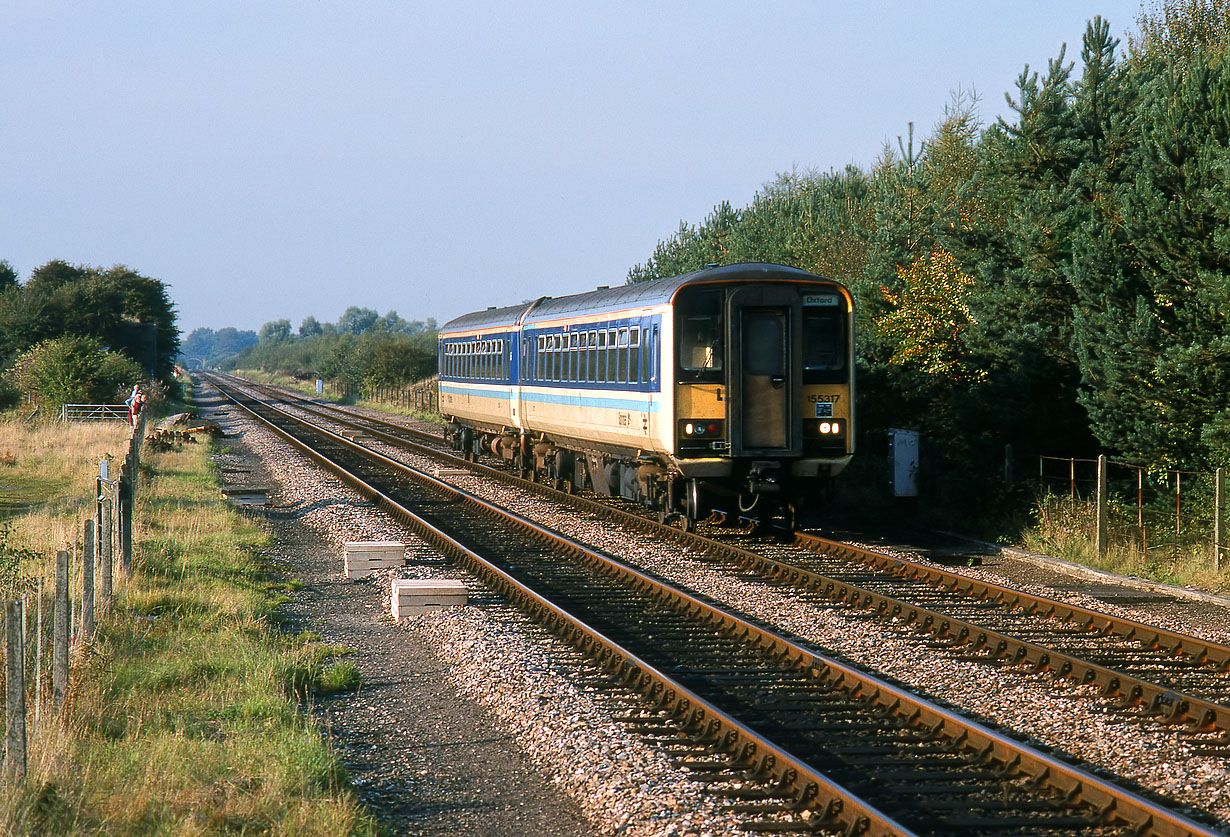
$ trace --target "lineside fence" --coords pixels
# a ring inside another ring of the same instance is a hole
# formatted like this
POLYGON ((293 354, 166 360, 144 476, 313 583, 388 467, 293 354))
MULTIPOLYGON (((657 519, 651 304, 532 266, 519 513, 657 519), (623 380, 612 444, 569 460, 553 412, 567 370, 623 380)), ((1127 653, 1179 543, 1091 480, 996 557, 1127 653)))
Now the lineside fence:
POLYGON ((395 387, 370 385, 366 384, 356 387, 337 379, 331 379, 323 382, 323 391, 328 394, 342 398, 347 397, 359 398, 403 408, 428 412, 439 410, 438 387, 435 382, 411 387, 395 387))
POLYGON ((1112 543, 1138 550, 1142 556, 1208 554, 1214 573, 1226 566, 1225 487, 1224 468, 1211 472, 1157 470, 1110 461, 1104 456, 1094 459, 1040 457, 1039 472, 1040 507, 1045 521, 1048 515, 1060 516, 1065 512, 1087 511, 1098 555, 1105 555, 1112 543))
POLYGON ((72 651, 92 642, 97 622, 111 613, 114 585, 118 576, 132 576, 133 508, 139 485, 140 452, 145 435, 145 410, 138 417, 122 461, 101 460, 97 477, 92 516, 80 522, 81 541, 57 553, 51 578, 39 577, 21 598, 4 601, 4 652, 5 732, 4 769, 7 780, 20 782, 26 778, 29 735, 38 735, 41 726, 63 712, 68 689, 72 651))

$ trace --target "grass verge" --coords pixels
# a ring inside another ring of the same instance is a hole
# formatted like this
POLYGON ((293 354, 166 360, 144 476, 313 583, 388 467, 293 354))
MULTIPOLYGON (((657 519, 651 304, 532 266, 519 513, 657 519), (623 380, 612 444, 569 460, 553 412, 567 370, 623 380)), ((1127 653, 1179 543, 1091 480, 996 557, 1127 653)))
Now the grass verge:
POLYGON ((207 445, 187 445, 183 450, 160 453, 146 469, 138 505, 134 577, 118 583, 114 611, 100 621, 95 640, 75 654, 67 706, 58 720, 45 705, 41 727, 31 730, 29 771, 25 784, 7 786, 0 807, 0 829, 5 833, 84 834, 199 834, 248 833, 283 835, 376 834, 376 825, 358 804, 322 731, 299 707, 315 693, 357 686, 357 670, 343 659, 346 650, 321 644, 317 635, 287 636, 276 627, 275 613, 281 591, 257 553, 270 539, 266 532, 219 501, 207 445))
POLYGON ((1210 543, 1161 543, 1144 550, 1138 540, 1138 531, 1120 508, 1111 505, 1108 548, 1104 555, 1099 555, 1095 547, 1096 510, 1093 504, 1049 496, 1040 500, 1035 511, 1036 522, 1022 533, 1020 543, 1026 549, 1120 575, 1137 577, 1224 595, 1230 593, 1230 559, 1223 558, 1221 572, 1215 572, 1210 543))

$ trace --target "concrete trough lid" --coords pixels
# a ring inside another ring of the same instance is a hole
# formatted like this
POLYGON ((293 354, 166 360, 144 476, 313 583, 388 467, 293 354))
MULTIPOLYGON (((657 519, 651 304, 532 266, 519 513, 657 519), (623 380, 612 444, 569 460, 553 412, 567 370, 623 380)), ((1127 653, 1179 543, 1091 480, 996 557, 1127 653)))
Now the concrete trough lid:
POLYGON ((454 579, 393 579, 391 583, 391 612, 395 621, 407 616, 417 615, 451 606, 465 605, 468 600, 468 591, 464 582, 454 579))
POLYGON ((344 573, 347 578, 353 578, 364 575, 374 570, 398 567, 405 565, 405 544, 400 542, 384 541, 368 541, 366 542, 346 542, 344 552, 344 573))
POLYGON ((399 553, 404 553, 406 546, 404 542, 386 541, 352 541, 344 543, 345 553, 375 552, 384 552, 395 551, 399 553))
POLYGON ((219 488, 221 495, 233 504, 243 506, 264 505, 268 504, 268 489, 264 487, 243 487, 232 486, 219 488))
POLYGON ((470 475, 469 470, 458 468, 445 468, 441 467, 433 470, 432 475, 438 478, 445 477, 453 477, 470 475))

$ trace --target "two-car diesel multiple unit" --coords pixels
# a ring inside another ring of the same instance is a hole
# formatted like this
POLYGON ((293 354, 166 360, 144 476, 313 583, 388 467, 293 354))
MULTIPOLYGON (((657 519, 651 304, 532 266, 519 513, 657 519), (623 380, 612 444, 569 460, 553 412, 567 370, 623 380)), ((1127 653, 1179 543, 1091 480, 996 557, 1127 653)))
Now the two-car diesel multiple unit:
POLYGON ((853 302, 845 287, 802 270, 769 264, 742 264, 706 269, 684 275, 466 314, 444 325, 439 334, 439 404, 455 449, 471 454, 488 453, 568 489, 579 487, 636 500, 687 526, 717 509, 730 515, 785 518, 791 526, 801 501, 847 464, 853 451, 853 302))

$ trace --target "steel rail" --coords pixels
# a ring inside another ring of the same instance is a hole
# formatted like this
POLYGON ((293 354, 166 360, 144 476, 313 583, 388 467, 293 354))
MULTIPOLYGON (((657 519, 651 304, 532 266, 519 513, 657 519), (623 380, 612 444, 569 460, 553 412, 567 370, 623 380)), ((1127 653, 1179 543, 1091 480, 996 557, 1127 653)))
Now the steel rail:
MULTIPOLYGON (((339 445, 369 457, 421 483, 452 494, 538 536, 566 546, 573 554, 605 567, 673 602, 678 609, 703 615, 706 621, 726 624, 725 630, 747 637, 763 651, 815 672, 815 677, 842 684, 849 691, 935 734, 960 742, 963 747, 1007 770, 1020 769, 1069 799, 1079 799, 1095 808, 1108 824, 1115 818, 1142 834, 1175 835, 1216 834, 1185 817, 942 708, 725 611, 528 520, 329 431, 313 427, 339 445)), ((755 757, 760 771, 770 771, 776 781, 796 786, 801 804, 821 793, 839 789, 820 772, 797 760, 600 634, 570 616, 373 487, 253 411, 264 424, 408 522, 427 539, 481 571, 500 579, 498 584, 525 601, 533 601, 570 626, 564 633, 575 633, 600 650, 599 657, 614 662, 627 683, 638 679, 643 694, 671 695, 675 714, 707 728, 710 738, 736 743, 726 750, 742 760, 755 757)), ((869 823, 897 824, 870 806, 858 815, 869 823)), ((306 421, 270 405, 265 406, 302 425, 306 421)), ((834 799, 829 799, 822 810, 829 816, 834 815, 834 799)))
MULTIPOLYGON (((249 407, 216 384, 218 391, 297 449, 398 518, 423 540, 478 573, 495 588, 567 641, 594 658, 622 684, 667 709, 671 716, 758 774, 790 789, 797 802, 817 812, 819 822, 829 823, 849 834, 897 835, 911 837, 915 833, 829 779, 824 774, 731 717, 705 699, 536 592, 405 506, 249 407)), ((509 522, 602 560, 598 555, 508 511, 460 492, 457 488, 321 428, 313 428, 340 446, 359 452, 419 482, 479 504, 509 522)), ((264 405, 296 423, 303 420, 270 405, 264 405)))
MULTIPOLYGON (((724 544, 593 501, 560 492, 489 467, 415 445, 484 476, 533 490, 558 502, 564 496, 570 504, 639 525, 642 529, 711 553, 719 552, 725 559, 773 580, 823 595, 831 601, 852 605, 901 622, 1004 662, 1028 666, 1039 672, 1045 671, 1075 683, 1097 687, 1102 695, 1128 706, 1138 706, 1165 724, 1180 725, 1192 732, 1220 732, 1230 745, 1230 707, 1083 659, 1063 651, 1026 640, 728 544, 724 544)), ((1075 623, 1090 633, 1114 636, 1191 660, 1196 665, 1212 664, 1230 672, 1230 647, 1160 628, 967 577, 875 551, 805 533, 795 533, 796 546, 853 561, 901 578, 1037 616, 1075 623)), ((392 444, 412 444, 402 436, 371 428, 371 423, 403 428, 377 419, 355 416, 373 437, 392 444)), ((298 409, 335 421, 326 409, 296 405, 298 409)), ((423 432, 405 428, 418 436, 423 432)))
POLYGON ((1230 673, 1230 646, 1204 640, 1174 631, 1016 590, 841 542, 806 533, 796 533, 796 545, 812 551, 858 561, 881 571, 890 572, 903 578, 923 582, 937 588, 959 592, 973 599, 997 603, 1007 607, 1078 624, 1086 629, 1138 642, 1150 648, 1186 657, 1199 664, 1212 664, 1230 673))

